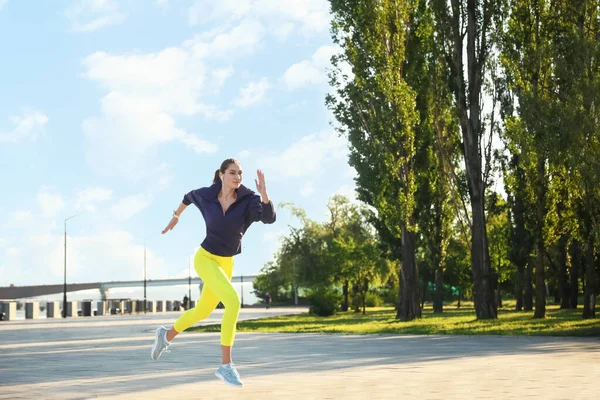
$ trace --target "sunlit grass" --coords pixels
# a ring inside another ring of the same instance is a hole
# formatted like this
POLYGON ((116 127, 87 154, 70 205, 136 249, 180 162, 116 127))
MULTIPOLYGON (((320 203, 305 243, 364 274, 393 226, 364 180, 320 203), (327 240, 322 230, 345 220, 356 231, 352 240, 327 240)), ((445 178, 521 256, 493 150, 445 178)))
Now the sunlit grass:
MULTIPOLYGON (((464 303, 460 309, 453 305, 445 306, 443 314, 433 314, 432 307, 426 305, 421 319, 408 322, 402 322, 395 319, 396 314, 393 307, 367 308, 366 315, 352 312, 342 312, 330 317, 319 317, 305 314, 275 317, 238 322, 238 332, 316 333, 355 334, 439 334, 462 335, 530 335, 553 336, 600 336, 600 319, 581 320, 582 309, 572 310, 561 310, 555 305, 547 305, 545 319, 533 319, 533 312, 514 312, 514 302, 508 301, 503 304, 497 320, 477 320, 472 303, 464 303)), ((213 326, 195 327, 190 330, 205 332, 220 332, 220 325, 213 326)))

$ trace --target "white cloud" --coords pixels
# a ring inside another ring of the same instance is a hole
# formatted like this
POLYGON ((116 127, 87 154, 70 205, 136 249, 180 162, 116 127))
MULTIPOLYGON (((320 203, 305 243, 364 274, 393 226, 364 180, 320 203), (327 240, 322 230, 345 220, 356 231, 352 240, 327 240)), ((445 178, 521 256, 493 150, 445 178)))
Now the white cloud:
MULTIPOLYGON (((232 113, 201 102, 200 97, 206 85, 207 68, 202 60, 192 55, 188 48, 168 48, 156 53, 120 55, 113 55, 101 52, 90 55, 83 61, 86 71, 85 76, 97 82, 109 91, 101 100, 101 116, 86 119, 82 125, 87 144, 87 162, 99 172, 108 175, 118 175, 131 178, 138 178, 152 173, 151 168, 147 168, 149 158, 156 145, 177 140, 199 153, 213 153, 217 151, 217 146, 177 127, 174 116, 181 115, 188 116, 202 114, 208 119, 227 120, 232 113)), ((220 86, 232 72, 226 68, 216 71, 220 86)))
POLYGON ((271 256, 279 249, 282 238, 286 236, 287 232, 280 230, 278 231, 268 231, 264 233, 263 238, 263 244, 262 248, 264 249, 265 253, 271 256))
POLYGON ((230 66, 226 67, 220 68, 215 69, 210 72, 210 79, 209 86, 207 91, 214 94, 218 94, 223 87, 226 81, 232 76, 234 72, 234 68, 230 66))
POLYGON ((129 218, 147 208, 150 203, 150 200, 147 195, 143 194, 136 194, 138 195, 133 195, 122 198, 111 208, 111 212, 117 219, 121 220, 125 220, 129 218))
POLYGON ((21 249, 14 247, 7 247, 5 250, 5 255, 8 257, 18 257, 21 252, 21 249))
POLYGON ((356 189, 355 185, 343 185, 334 193, 346 196, 351 202, 358 203, 357 194, 355 189, 356 189))
POLYGON ((37 200, 41 211, 43 216, 49 218, 53 218, 61 211, 65 208, 65 203, 61 195, 54 190, 50 188, 46 187, 41 187, 37 195, 37 200))
POLYGON ((234 21, 251 18, 263 21, 274 34, 287 35, 291 30, 296 28, 306 35, 328 31, 330 22, 329 5, 328 0, 222 0, 218 1, 208 0, 196 0, 189 10, 188 14, 189 24, 196 25, 215 20, 234 21))
POLYGON ((155 180, 152 186, 152 192, 155 193, 167 187, 171 182, 173 177, 170 168, 170 164, 163 163, 155 170, 154 174, 155 180))
POLYGON ((33 222, 34 220, 33 213, 30 211, 17 211, 12 214, 12 221, 14 221, 20 223, 26 223, 33 222))
POLYGON ((312 56, 310 60, 304 60, 289 67, 285 72, 282 79, 285 85, 288 89, 292 90, 312 85, 325 85, 328 81, 327 70, 331 64, 331 57, 337 52, 335 47, 331 46, 321 46, 312 56))
POLYGON ((208 141, 201 139, 193 135, 185 134, 180 140, 189 147, 193 149, 197 153, 214 153, 219 149, 216 145, 208 141))
POLYGON ((164 9, 169 7, 169 0, 155 0, 154 4, 158 7, 164 9))
POLYGON ((35 219, 34 215, 31 211, 27 210, 18 210, 20 211, 15 211, 9 214, 7 221, 4 225, 4 229, 20 229, 20 230, 35 226, 35 219))
MULTIPOLYGON (((214 30, 197 35, 177 46, 150 53, 111 54, 104 52, 96 52, 83 59, 84 76, 100 85, 106 92, 100 101, 100 113, 83 120, 82 128, 86 142, 86 158, 89 165, 100 175, 114 175, 131 179, 139 179, 155 174, 152 165, 156 163, 155 155, 160 144, 178 142, 198 153, 213 154, 218 151, 217 145, 209 141, 207 132, 189 132, 177 125, 178 118, 200 115, 209 120, 226 121, 232 117, 233 111, 210 103, 209 95, 218 94, 234 71, 231 64, 236 58, 251 54, 259 49, 265 36, 275 28, 268 21, 281 17, 280 33, 289 32, 294 24, 311 27, 317 21, 328 18, 326 1, 287 2, 273 1, 248 1, 234 2, 227 0, 223 2, 194 2, 198 12, 190 12, 191 23, 199 22, 201 11, 209 18, 221 18, 214 30), (325 17, 319 17, 325 9, 325 17)), ((260 101, 270 86, 269 80, 264 78, 240 90, 239 98, 232 100, 238 107, 247 107, 260 101)))
POLYGON ((43 132, 43 127, 47 124, 48 120, 47 116, 43 113, 35 110, 25 111, 24 115, 18 116, 11 116, 10 120, 14 126, 12 130, 5 133, 0 132, 0 142, 6 141, 9 142, 17 142, 22 139, 30 139, 31 141, 35 141, 38 135, 43 132))
POLYGON ((308 181, 310 182, 305 182, 305 183, 300 190, 300 194, 304 197, 307 197, 311 195, 315 190, 313 182, 308 181))
POLYGON ((238 157, 239 159, 243 159, 248 158, 251 154, 252 153, 248 150, 243 150, 238 153, 238 157))
POLYGON ((265 158, 262 162, 263 165, 282 177, 304 177, 326 172, 324 170, 327 164, 332 169, 326 173, 340 174, 347 162, 347 142, 342 138, 333 130, 327 130, 314 134, 305 136, 284 150, 275 155, 265 158))
POLYGON ((76 210, 83 210, 91 212, 95 212, 97 209, 97 203, 109 200, 111 199, 113 193, 111 189, 104 188, 100 187, 91 187, 78 191, 75 195, 75 200, 74 198, 73 208, 76 210))
MULTIPOLYGON (((77 213, 76 207, 95 210, 102 203, 110 200, 114 197, 113 190, 101 187, 90 187, 77 191, 68 199, 64 199, 57 190, 43 185, 38 191, 36 207, 32 210, 22 210, 10 212, 0 223, 0 228, 4 232, 10 232, 11 237, 0 237, 0 286, 11 283, 17 284, 46 284, 62 282, 64 255, 63 217, 77 213), (71 210, 72 213, 64 214, 64 208, 71 210)), ((80 282, 104 280, 117 280, 140 279, 143 269, 143 242, 117 225, 123 220, 148 207, 154 194, 142 193, 121 198, 99 212, 78 217, 75 224, 68 226, 67 249, 67 278, 69 282, 80 282)), ((149 240, 147 254, 148 276, 154 279, 167 277, 169 273, 169 264, 152 252, 153 240, 149 240)), ((167 167, 160 165, 164 175, 167 167)))
POLYGON ((8 0, 0 0, 0 10, 7 4, 8 0))
POLYGON ((92 32, 108 26, 120 24, 124 22, 125 16, 120 9, 117 1, 107 0, 78 0, 73 2, 65 12, 66 17, 71 21, 71 30, 75 32, 92 32))
POLYGON ((184 42, 184 47, 191 49, 193 55, 202 58, 221 59, 230 60, 235 57, 252 54, 258 47, 265 34, 263 25, 259 22, 255 20, 245 20, 227 31, 216 31, 196 36, 192 39, 184 42))
MULTIPOLYGON (((73 266, 72 281, 83 281, 90 280, 88 271, 94 271, 94 280, 110 280, 141 279, 143 275, 144 248, 143 243, 138 244, 134 243, 134 238, 129 232, 121 230, 112 230, 90 236, 72 238, 71 243, 73 254, 70 258, 73 266)), ((164 260, 156 255, 147 247, 146 252, 148 276, 155 278, 166 277, 167 268, 164 260)))
POLYGON ((273 31, 274 34, 280 41, 286 39, 293 32, 295 25, 294 23, 289 22, 287 23, 282 23, 274 28, 273 31))
MULTIPOLYGON (((127 231, 117 229, 100 232, 87 236, 67 236, 67 282, 107 281, 141 279, 143 276, 144 250, 143 243, 136 243, 133 236, 127 231)), ((0 256, 0 286, 12 283, 16 285, 29 284, 48 284, 62 282, 64 263, 64 236, 44 233, 24 236, 19 253, 10 258, 0 256), (40 270, 39 265, 44 265, 40 270)), ((164 259, 156 255, 148 245, 146 252, 147 263, 147 275, 153 279, 167 278, 168 273, 168 265, 164 259)))
MULTIPOLYGON (((206 68, 200 60, 192 58, 188 52, 179 48, 167 48, 157 53, 141 54, 112 55, 104 52, 97 52, 85 58, 83 63, 87 70, 85 76, 105 87, 117 102, 106 102, 105 107, 120 106, 126 106, 131 108, 132 104, 124 102, 123 93, 131 94, 135 101, 144 101, 143 107, 149 107, 154 111, 159 110, 190 115, 198 112, 197 93, 204 83, 206 72, 206 68)), ((116 112, 110 107, 107 111, 116 112)))
POLYGON ((263 99, 267 90, 270 86, 268 79, 265 76, 258 81, 249 83, 247 86, 241 89, 238 98, 235 99, 234 102, 237 106, 245 108, 258 103, 263 99))

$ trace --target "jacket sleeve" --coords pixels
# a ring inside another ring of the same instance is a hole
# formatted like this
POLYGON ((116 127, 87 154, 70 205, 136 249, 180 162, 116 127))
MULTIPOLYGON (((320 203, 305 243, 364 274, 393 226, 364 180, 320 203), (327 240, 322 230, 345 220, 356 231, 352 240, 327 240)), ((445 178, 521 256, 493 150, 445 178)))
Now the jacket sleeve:
POLYGON ((255 222, 260 221, 266 224, 273 224, 276 220, 276 214, 274 206, 271 200, 266 204, 263 203, 258 195, 253 198, 249 207, 248 214, 249 212, 248 218, 250 221, 255 222))
POLYGON ((204 193, 205 189, 206 188, 199 188, 201 189, 196 189, 189 192, 185 194, 181 202, 187 206, 188 206, 193 203, 195 205, 201 210, 202 210, 202 205, 203 201, 202 194, 204 193))

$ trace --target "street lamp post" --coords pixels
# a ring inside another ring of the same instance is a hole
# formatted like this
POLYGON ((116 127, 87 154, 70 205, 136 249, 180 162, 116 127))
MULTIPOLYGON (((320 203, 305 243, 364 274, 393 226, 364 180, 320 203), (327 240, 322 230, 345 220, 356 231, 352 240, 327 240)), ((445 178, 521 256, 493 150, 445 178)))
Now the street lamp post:
POLYGON ((146 257, 146 238, 144 241, 144 306, 143 304, 144 313, 146 313, 147 309, 147 299, 146 295, 147 277, 146 257))
POLYGON ((296 260, 294 257, 293 262, 293 281, 294 299, 294 303, 296 307, 298 304, 298 289, 296 285, 296 260))
POLYGON ((67 221, 78 216, 82 214, 83 212, 77 214, 67 218, 64 221, 64 276, 63 299, 63 318, 67 318, 67 287, 66 278, 67 256, 67 221))
POLYGON ((189 303, 187 304, 191 304, 191 255, 188 259, 188 301, 189 303))

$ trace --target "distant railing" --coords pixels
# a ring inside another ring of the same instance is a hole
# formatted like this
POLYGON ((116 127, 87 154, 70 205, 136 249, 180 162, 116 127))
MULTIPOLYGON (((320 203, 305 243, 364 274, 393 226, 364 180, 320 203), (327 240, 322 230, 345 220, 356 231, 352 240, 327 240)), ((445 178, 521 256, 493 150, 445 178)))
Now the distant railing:
MULTIPOLYGON (((191 278, 187 277, 185 278, 157 279, 153 280, 112 281, 104 282, 76 283, 67 284, 67 292, 74 292, 84 290, 96 289, 103 291, 112 288, 134 287, 151 286, 169 286, 193 284, 199 284, 203 281, 197 277, 191 278)), ((64 288, 64 284, 53 284, 51 285, 7 286, 8 287, 0 287, 0 300, 7 300, 22 299, 47 295, 63 293, 64 288)), ((239 283, 254 282, 256 275, 242 275, 232 277, 232 283, 239 283)))

